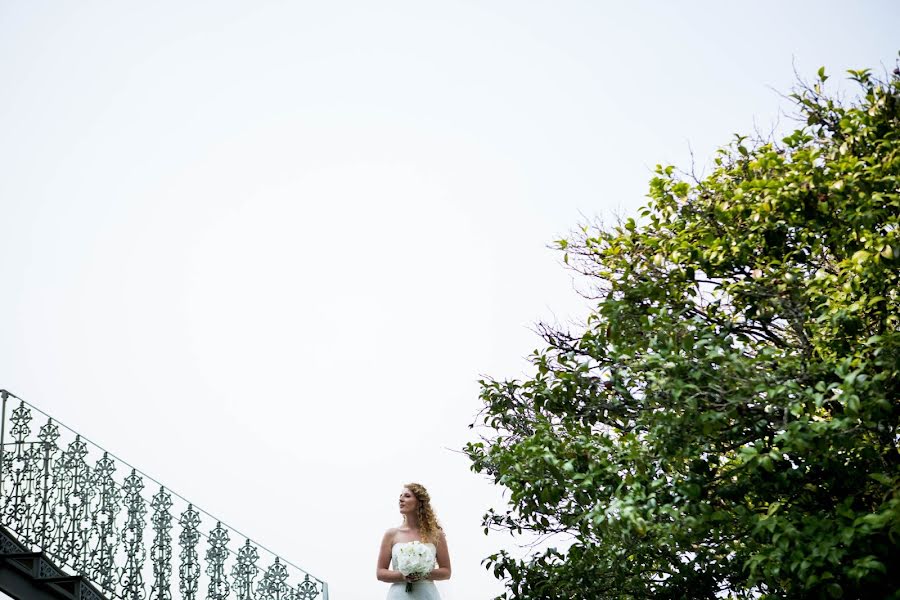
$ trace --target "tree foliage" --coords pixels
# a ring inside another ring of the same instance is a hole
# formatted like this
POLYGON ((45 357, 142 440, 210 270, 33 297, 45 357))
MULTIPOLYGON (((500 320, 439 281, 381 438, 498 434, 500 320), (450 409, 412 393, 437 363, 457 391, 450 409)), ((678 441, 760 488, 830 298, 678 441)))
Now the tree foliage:
POLYGON ((474 468, 508 490, 509 507, 485 515, 485 528, 560 535, 560 548, 540 549, 523 559, 501 552, 485 560, 497 577, 505 580, 507 598, 898 598, 900 586, 900 225, 900 70, 880 81, 867 70, 849 72, 860 93, 853 101, 840 101, 826 91, 822 69, 814 85, 801 85, 792 96, 800 116, 800 128, 779 141, 738 138, 718 152, 708 177, 692 178, 669 167, 659 168, 640 218, 609 227, 589 226, 558 244, 568 265, 580 273, 597 300, 584 325, 570 330, 542 326, 546 346, 532 356, 534 373, 528 380, 482 381, 481 440, 465 447, 474 468))

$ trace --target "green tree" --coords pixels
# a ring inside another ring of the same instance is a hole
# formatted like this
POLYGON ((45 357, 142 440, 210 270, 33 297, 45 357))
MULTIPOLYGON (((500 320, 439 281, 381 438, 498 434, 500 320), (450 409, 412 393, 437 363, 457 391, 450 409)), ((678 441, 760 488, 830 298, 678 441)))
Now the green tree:
POLYGON ((482 381, 481 440, 465 447, 473 468, 508 490, 508 508, 484 515, 485 528, 540 535, 560 534, 560 548, 539 549, 524 559, 500 551, 485 562, 506 585, 506 598, 900 598, 900 329, 900 70, 879 81, 867 70, 849 72, 861 91, 854 101, 840 101, 824 89, 827 77, 821 69, 814 85, 802 84, 792 96, 799 113, 801 127, 780 141, 739 138, 716 154, 710 174, 700 180, 659 167, 641 216, 612 227, 590 226, 557 243, 568 265, 582 275, 596 301, 583 326, 541 329, 546 346, 533 355, 534 374, 527 380, 482 381))

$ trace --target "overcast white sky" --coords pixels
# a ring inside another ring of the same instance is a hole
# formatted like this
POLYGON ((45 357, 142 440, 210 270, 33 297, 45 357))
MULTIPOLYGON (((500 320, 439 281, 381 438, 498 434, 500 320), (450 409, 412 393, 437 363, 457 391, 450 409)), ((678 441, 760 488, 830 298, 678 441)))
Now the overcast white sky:
POLYGON ((734 133, 768 128, 789 105, 773 90, 789 91, 796 70, 810 77, 821 64, 837 76, 846 68, 894 66, 900 3, 884 2, 411 2, 50 2, 5 0, 0 9, 0 384, 149 473, 217 516, 330 583, 333 600, 378 600, 387 590, 373 575, 383 529, 397 524, 396 499, 403 483, 414 479, 428 486, 449 537, 454 577, 443 589, 447 600, 489 598, 501 589, 479 562, 509 540, 481 534, 480 515, 501 497, 456 452, 471 435, 467 428, 478 409, 478 375, 520 376, 539 341, 529 328, 537 319, 571 319, 582 313, 569 276, 546 246, 588 215, 630 214, 641 204, 656 162, 690 166, 690 147, 701 164, 734 133))

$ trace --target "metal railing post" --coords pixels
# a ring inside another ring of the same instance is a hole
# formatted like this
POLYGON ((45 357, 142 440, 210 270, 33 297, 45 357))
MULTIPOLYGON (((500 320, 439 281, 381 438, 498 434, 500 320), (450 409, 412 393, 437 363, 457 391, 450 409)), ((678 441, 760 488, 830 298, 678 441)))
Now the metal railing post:
POLYGON ((3 467, 5 460, 5 426, 7 403, 10 393, 6 390, 0 390, 0 397, 2 397, 2 418, 0 418, 0 500, 3 496, 3 480, 4 478, 3 467))
POLYGON ((43 450, 43 481, 41 501, 41 527, 40 536, 38 540, 39 546, 42 551, 46 550, 50 546, 46 538, 47 533, 49 505, 50 455, 50 450, 48 442, 42 442, 43 450))

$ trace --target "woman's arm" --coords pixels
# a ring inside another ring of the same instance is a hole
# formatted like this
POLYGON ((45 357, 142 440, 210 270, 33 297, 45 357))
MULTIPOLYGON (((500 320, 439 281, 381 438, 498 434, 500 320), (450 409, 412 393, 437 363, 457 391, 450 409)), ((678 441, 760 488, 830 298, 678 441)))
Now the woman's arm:
POLYGON ((436 556, 438 567, 434 569, 428 574, 426 578, 432 580, 448 580, 451 576, 451 564, 445 534, 441 531, 436 546, 436 556))
POLYGON ((390 570, 390 564, 393 542, 396 530, 390 528, 385 534, 382 541, 379 553, 377 567, 376 576, 379 581, 387 582, 391 583, 404 582, 406 578, 398 571, 390 570))

